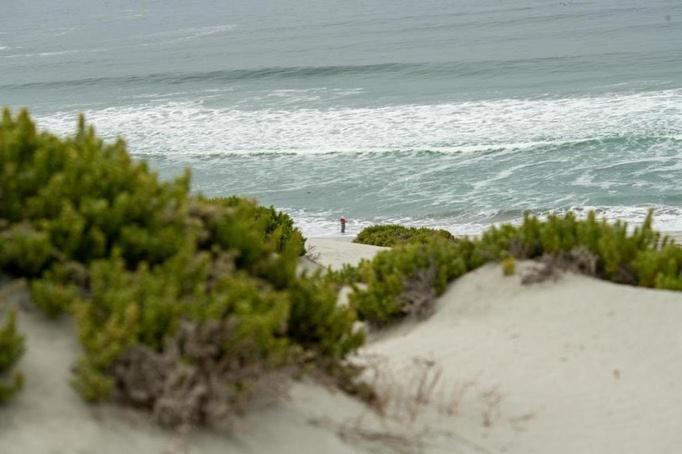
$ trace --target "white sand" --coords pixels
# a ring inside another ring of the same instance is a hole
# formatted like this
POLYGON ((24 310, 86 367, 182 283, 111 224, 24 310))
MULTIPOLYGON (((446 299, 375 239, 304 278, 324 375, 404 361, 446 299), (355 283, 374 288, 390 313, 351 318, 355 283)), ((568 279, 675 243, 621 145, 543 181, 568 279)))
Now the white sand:
POLYGON ((346 237, 344 238, 311 238, 307 239, 306 244, 308 251, 308 255, 316 262, 325 267, 330 267, 335 270, 341 269, 344 264, 357 264, 363 259, 371 260, 376 253, 389 248, 352 243, 352 237, 346 237))
POLYGON ((527 287, 521 285, 519 276, 504 278, 498 266, 489 265, 458 280, 439 301, 436 313, 428 321, 400 326, 367 347, 367 351, 385 357, 395 371, 409 370, 411 357, 430 358, 442 372, 439 388, 422 423, 433 429, 451 430, 491 452, 536 453, 682 453, 682 348, 682 293, 649 290, 617 285, 577 275, 567 275, 558 281, 527 287), (458 416, 433 418, 440 404, 451 405, 458 404, 458 416))
MULTIPOLYGON (((94 407, 84 404, 68 385, 69 369, 79 348, 68 323, 44 320, 40 314, 21 312, 21 327, 29 339, 28 351, 20 366, 27 378, 26 387, 17 399, 0 410, 0 453, 141 452, 301 453, 392 452, 463 453, 682 453, 682 294, 620 286, 576 275, 529 287, 520 285, 519 276, 504 278, 497 266, 489 265, 458 280, 438 302, 436 313, 426 321, 405 323, 375 336, 356 359, 371 365, 366 377, 378 374, 377 388, 387 401, 386 417, 380 420, 358 402, 308 382, 292 386, 290 400, 248 414, 236 436, 202 430, 182 439, 156 427, 140 413, 108 406, 94 407)), ((336 266, 372 256, 378 249, 334 240, 315 240, 322 264, 336 266)), ((22 291, 4 291, 7 300, 17 303, 22 291)))

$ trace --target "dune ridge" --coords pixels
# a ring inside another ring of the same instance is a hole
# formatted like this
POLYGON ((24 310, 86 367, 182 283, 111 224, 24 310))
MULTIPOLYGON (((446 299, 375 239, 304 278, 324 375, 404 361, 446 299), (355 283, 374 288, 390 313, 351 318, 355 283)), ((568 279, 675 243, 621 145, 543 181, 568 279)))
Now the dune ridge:
MULTIPOLYGON (((535 266, 532 262, 521 262, 514 276, 504 277, 498 264, 489 264, 456 280, 438 301, 433 315, 425 321, 408 321, 369 336, 369 341, 353 360, 368 366, 364 377, 374 384, 385 406, 381 417, 362 404, 309 379, 293 383, 286 398, 274 405, 256 409, 246 415, 234 433, 203 429, 186 435, 169 432, 154 425, 144 414, 109 405, 89 406, 69 386, 70 369, 79 347, 70 323, 47 321, 38 311, 31 311, 25 287, 18 281, 4 284, 0 293, 7 306, 20 306, 20 326, 27 337, 28 351, 18 367, 27 375, 26 389, 12 402, 0 410, 0 446, 5 453, 58 452, 233 452, 237 453, 290 452, 367 453, 371 452, 486 453, 600 452, 605 453, 675 452, 682 444, 682 386, 678 379, 682 374, 681 349, 682 297, 679 293, 623 286, 569 273, 552 280, 530 286, 521 284, 521 276, 535 266)), ((311 258, 321 265, 336 268, 374 255, 383 249, 334 239, 310 239, 311 258)))

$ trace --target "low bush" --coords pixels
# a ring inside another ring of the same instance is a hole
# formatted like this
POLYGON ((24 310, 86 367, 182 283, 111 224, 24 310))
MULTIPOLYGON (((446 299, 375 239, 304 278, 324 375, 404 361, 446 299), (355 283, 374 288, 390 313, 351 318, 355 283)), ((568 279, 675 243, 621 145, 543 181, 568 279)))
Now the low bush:
POLYGON ((365 244, 378 246, 391 247, 401 244, 420 242, 422 243, 427 242, 433 238, 439 238, 449 240, 455 239, 450 232, 443 230, 438 230, 427 228, 423 228, 407 227, 399 225, 378 225, 367 227, 361 231, 354 240, 355 243, 365 244))
POLYGON ((516 267, 516 263, 514 258, 512 257, 507 257, 501 261, 501 265, 502 271, 504 276, 511 276, 515 274, 516 267))
POLYGON ((78 288, 72 284, 64 284, 54 281, 49 278, 37 279, 32 281, 30 286, 32 303, 43 311, 49 318, 55 318, 65 312, 69 311, 73 302, 78 296, 78 288))
POLYGON ((0 231, 0 268, 12 273, 29 276, 35 276, 39 274, 51 260, 53 254, 52 247, 49 240, 49 236, 44 232, 37 231, 30 224, 20 223, 11 226, 4 230, 0 231))
POLYGON ((23 336, 18 333, 16 326, 16 311, 9 311, 4 318, 4 322, 0 328, 0 404, 6 402, 14 396, 21 388, 23 384, 23 378, 20 373, 11 371, 24 352, 24 341, 23 336))
POLYGON ((341 268, 337 270, 333 270, 330 268, 326 270, 327 274, 332 281, 336 284, 337 290, 344 286, 350 286, 360 281, 361 281, 361 276, 360 267, 347 264, 343 264, 341 268))
POLYGON ((604 220, 597 220, 593 212, 583 220, 578 220, 572 212, 562 216, 552 215, 543 220, 527 214, 520 226, 504 225, 491 227, 478 239, 449 241, 432 237, 426 241, 404 244, 380 253, 371 261, 363 262, 356 271, 344 270, 342 276, 346 281, 355 276, 357 282, 365 284, 356 288, 350 299, 360 317, 376 325, 382 325, 414 314, 419 315, 429 312, 421 309, 431 307, 433 299, 442 292, 446 284, 466 271, 475 269, 490 261, 502 261, 505 273, 513 274, 515 259, 541 259, 555 268, 579 272, 617 283, 673 290, 682 290, 682 249, 669 239, 653 230, 651 212, 642 225, 632 230, 623 222, 608 223, 604 220))
POLYGON ((336 359, 342 358, 362 345, 364 341, 364 332, 355 330, 353 325, 357 319, 355 311, 349 307, 340 307, 337 303, 339 289, 332 275, 318 273, 310 278, 297 281, 290 289, 292 304, 289 321, 289 336, 302 346, 319 351, 327 358, 336 359))
POLYGON ((445 290, 447 283, 468 271, 468 256, 471 252, 470 243, 464 240, 456 242, 436 237, 425 241, 400 245, 388 251, 382 251, 371 261, 365 261, 359 265, 359 281, 366 286, 362 289, 357 288, 350 296, 351 305, 357 310, 360 317, 376 325, 384 325, 395 319, 413 315, 420 317, 426 316, 431 312, 434 301, 445 290))
MULTIPOLYGON (((132 161, 122 140, 105 144, 81 118, 76 135, 64 139, 37 131, 25 110, 14 117, 5 109, 0 127, 0 271, 29 279, 34 304, 51 317, 66 312, 74 315, 84 352, 74 371, 73 385, 88 400, 114 399, 151 410, 160 422, 171 425, 193 425, 228 420, 253 398, 264 395, 274 376, 291 375, 291 369, 306 367, 345 375, 344 358, 362 343, 362 334, 355 331, 356 312, 350 307, 336 307, 335 283, 326 276, 297 276, 298 259, 304 252, 304 239, 289 216, 240 197, 212 198, 189 194, 190 172, 171 182, 161 182, 145 163, 132 161)), ((280 376, 275 383, 287 383, 280 376)))
POLYGON ((543 221, 531 215, 525 216, 523 223, 518 227, 506 225, 489 229, 476 244, 473 260, 474 266, 509 255, 519 259, 535 259, 545 255, 557 257, 566 262, 584 262, 581 267, 585 273, 613 282, 640 286, 671 289, 679 289, 682 283, 680 272, 682 264, 682 249, 667 237, 663 236, 652 229, 653 215, 649 214, 641 226, 630 230, 624 222, 609 223, 605 220, 597 220, 593 212, 584 220, 578 220, 572 212, 562 216, 552 215, 543 221))

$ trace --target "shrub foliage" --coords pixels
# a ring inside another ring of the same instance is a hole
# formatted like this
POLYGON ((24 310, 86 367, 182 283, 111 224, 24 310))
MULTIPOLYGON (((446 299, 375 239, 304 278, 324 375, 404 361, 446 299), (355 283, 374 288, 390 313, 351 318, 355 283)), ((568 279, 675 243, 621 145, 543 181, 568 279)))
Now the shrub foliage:
MULTIPOLYGON (((671 290, 682 290, 682 249, 669 239, 653 230, 651 212, 641 227, 631 229, 623 222, 609 223, 604 220, 597 220, 593 212, 584 220, 578 220, 572 212, 562 216, 552 215, 545 220, 527 214, 520 226, 506 225, 492 227, 477 239, 458 239, 450 242, 439 238, 437 234, 418 238, 411 243, 401 244, 388 251, 381 251, 373 260, 361 263, 357 271, 345 270, 342 277, 355 276, 364 286, 357 286, 350 300, 360 316, 372 324, 381 325, 414 314, 423 314, 437 295, 441 294, 447 283, 466 272, 477 268, 490 261, 502 261, 513 264, 513 259, 552 259, 553 263, 603 279, 624 284, 671 290)), ((507 265, 510 273, 514 269, 507 265)))
POLYGON ((23 378, 21 374, 17 372, 12 372, 13 367, 22 355, 24 351, 24 341, 23 336, 18 333, 16 326, 16 311, 9 311, 4 318, 4 322, 0 327, 0 404, 4 403, 12 397, 22 386, 23 382, 23 378))
POLYGON ((424 228, 407 227, 400 225, 378 225, 365 228, 360 232, 354 240, 354 242, 358 243, 378 246, 391 247, 401 244, 420 242, 423 243, 435 238, 440 238, 450 240, 454 239, 451 233, 445 230, 439 230, 424 228))
POLYGON ((438 238, 433 238, 427 241, 403 244, 391 250, 379 253, 371 262, 367 261, 360 264, 359 279, 366 287, 354 291, 350 296, 351 302, 362 318, 376 325, 383 325, 396 318, 401 318, 409 315, 424 316, 429 314, 434 300, 445 290, 447 283, 467 272, 467 255, 470 253, 467 242, 456 242, 438 238))
POLYGON ((88 400, 115 398, 152 410, 159 420, 170 425, 199 424, 232 414, 255 393, 262 378, 306 361, 321 365, 337 363, 362 343, 362 334, 353 331, 354 309, 335 306, 334 283, 320 276, 297 276, 298 257, 304 252, 304 240, 289 216, 239 197, 211 199, 189 193, 190 172, 173 181, 161 182, 145 163, 132 160, 122 140, 105 144, 81 118, 75 135, 64 139, 38 131, 25 110, 14 117, 5 109, 0 127, 0 272, 31 278, 31 290, 34 303, 52 317, 68 311, 74 315, 85 353, 75 368, 74 385, 88 400))

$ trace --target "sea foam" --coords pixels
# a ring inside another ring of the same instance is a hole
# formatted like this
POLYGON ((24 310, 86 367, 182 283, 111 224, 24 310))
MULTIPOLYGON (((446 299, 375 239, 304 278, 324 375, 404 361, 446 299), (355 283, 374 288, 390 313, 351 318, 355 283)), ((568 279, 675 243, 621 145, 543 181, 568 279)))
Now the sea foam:
MULTIPOLYGON (((317 96, 313 93, 274 91, 271 97, 279 99, 282 106, 251 110, 232 107, 208 107, 202 100, 192 101, 153 102, 85 111, 86 116, 106 138, 121 135, 127 139, 134 153, 149 155, 159 154, 167 157, 200 155, 208 153, 310 153, 427 150, 440 152, 521 151, 538 146, 626 138, 653 137, 660 139, 682 140, 682 89, 588 97, 532 99, 506 99, 423 105, 401 105, 355 108, 296 108, 291 98, 317 96)), ((58 133, 73 131, 76 112, 60 112, 40 117, 41 124, 58 133)))

